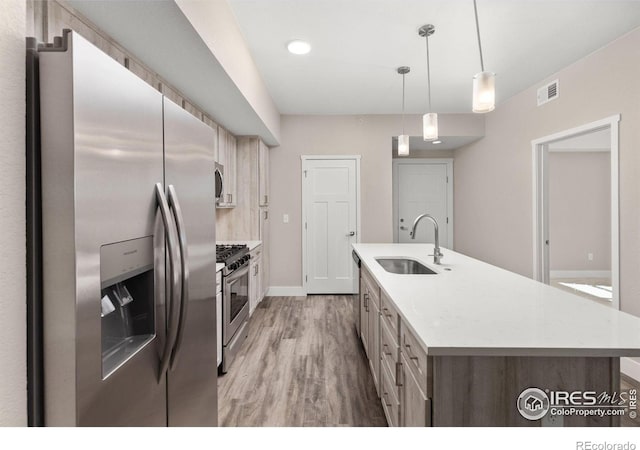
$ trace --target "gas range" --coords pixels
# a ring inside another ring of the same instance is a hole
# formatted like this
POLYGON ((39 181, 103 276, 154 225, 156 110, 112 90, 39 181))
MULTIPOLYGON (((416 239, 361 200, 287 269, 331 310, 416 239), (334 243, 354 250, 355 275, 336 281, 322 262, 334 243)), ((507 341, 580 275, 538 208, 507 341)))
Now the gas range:
POLYGON ((234 271, 247 265, 250 258, 248 246, 244 245, 216 245, 216 262, 225 264, 222 275, 227 276, 234 271))
POLYGON ((223 347, 221 372, 226 373, 238 352, 242 344, 248 336, 248 329, 247 324, 249 316, 249 264, 250 256, 248 247, 244 245, 216 245, 216 262, 225 264, 222 273, 223 300, 222 307, 222 331, 223 347))

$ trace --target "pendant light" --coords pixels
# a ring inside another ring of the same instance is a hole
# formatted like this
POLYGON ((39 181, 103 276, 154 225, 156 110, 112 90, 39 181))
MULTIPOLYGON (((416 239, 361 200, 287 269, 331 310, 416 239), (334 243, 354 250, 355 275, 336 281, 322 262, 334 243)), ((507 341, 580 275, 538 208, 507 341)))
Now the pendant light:
POLYGON ((404 120, 405 110, 405 75, 410 72, 410 67, 406 66, 402 66, 397 68, 397 73, 402 75, 402 134, 398 136, 398 156, 409 156, 409 136, 405 134, 404 120))
POLYGON ((477 35, 481 67, 481 71, 474 76, 473 81, 473 98, 472 111, 475 113, 486 113, 495 109, 495 74, 491 72, 485 71, 484 66, 481 43, 477 9, 476 0, 473 0, 477 35))
POLYGON ((421 37, 425 37, 426 41, 427 61, 428 100, 428 113, 423 115, 423 137, 424 141, 432 141, 438 139, 438 119, 437 114, 432 112, 431 101, 430 65, 428 37, 435 33, 435 27, 430 23, 419 28, 418 32, 421 37))

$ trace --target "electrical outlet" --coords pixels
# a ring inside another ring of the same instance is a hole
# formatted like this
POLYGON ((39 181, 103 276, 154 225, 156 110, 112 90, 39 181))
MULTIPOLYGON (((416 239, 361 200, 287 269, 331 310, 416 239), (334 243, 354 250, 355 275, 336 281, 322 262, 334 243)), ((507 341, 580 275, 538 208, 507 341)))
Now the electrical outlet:
POLYGON ((593 253, 588 253, 588 255, 587 256, 589 261, 593 261, 594 257, 593 253))
POLYGON ((283 223, 289 223, 289 215, 287 214, 283 214, 283 223))

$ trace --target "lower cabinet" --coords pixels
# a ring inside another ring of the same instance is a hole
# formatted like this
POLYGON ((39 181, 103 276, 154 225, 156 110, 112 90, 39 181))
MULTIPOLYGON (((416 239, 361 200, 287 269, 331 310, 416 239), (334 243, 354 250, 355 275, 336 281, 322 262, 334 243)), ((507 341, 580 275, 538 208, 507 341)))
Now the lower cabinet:
POLYGON ((370 367, 376 389, 379 395, 381 391, 380 386, 380 336, 379 319, 380 315, 378 306, 374 300, 374 296, 370 296, 369 318, 368 319, 369 323, 368 327, 370 355, 369 360, 370 367))
POLYGON ((408 369, 409 365, 404 354, 401 354, 401 363, 403 368, 402 397, 402 408, 403 426, 408 427, 423 427, 431 425, 431 408, 430 401, 421 390, 418 382, 410 369, 408 369))
POLYGON ((216 274, 216 314, 217 348, 217 365, 220 366, 222 359, 223 340, 222 333, 222 305, 223 301, 222 284, 222 274, 220 270, 216 274))
POLYGON ((400 426, 401 410, 400 412, 401 405, 397 395, 398 390, 393 379, 393 375, 390 373, 386 364, 382 364, 381 370, 380 395, 383 408, 389 426, 395 427, 400 426))
POLYGON ((255 309, 264 296, 264 292, 262 278, 263 269, 262 266, 262 244, 250 251, 251 260, 250 258, 249 277, 249 295, 250 315, 252 315, 255 309))
POLYGON ((369 319, 368 294, 366 291, 366 285, 361 278, 360 287, 360 322, 361 328, 360 333, 363 346, 366 354, 369 355, 369 319))
POLYGON ((430 375, 432 367, 429 357, 402 319, 390 298, 383 292, 363 265, 361 269, 360 302, 361 326, 361 337, 375 385, 389 426, 423 427, 432 425, 431 405, 432 379, 430 375))
POLYGON ((361 268, 362 281, 361 279, 361 339, 368 358, 370 369, 378 395, 380 395, 380 312, 379 288, 365 267, 361 268))

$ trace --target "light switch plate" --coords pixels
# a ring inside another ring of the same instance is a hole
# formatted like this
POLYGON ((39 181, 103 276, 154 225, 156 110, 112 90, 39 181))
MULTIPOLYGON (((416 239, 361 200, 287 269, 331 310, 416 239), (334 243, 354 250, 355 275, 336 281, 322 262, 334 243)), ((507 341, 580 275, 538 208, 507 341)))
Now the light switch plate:
POLYGON ((287 214, 283 214, 283 223, 289 223, 289 215, 287 214))

